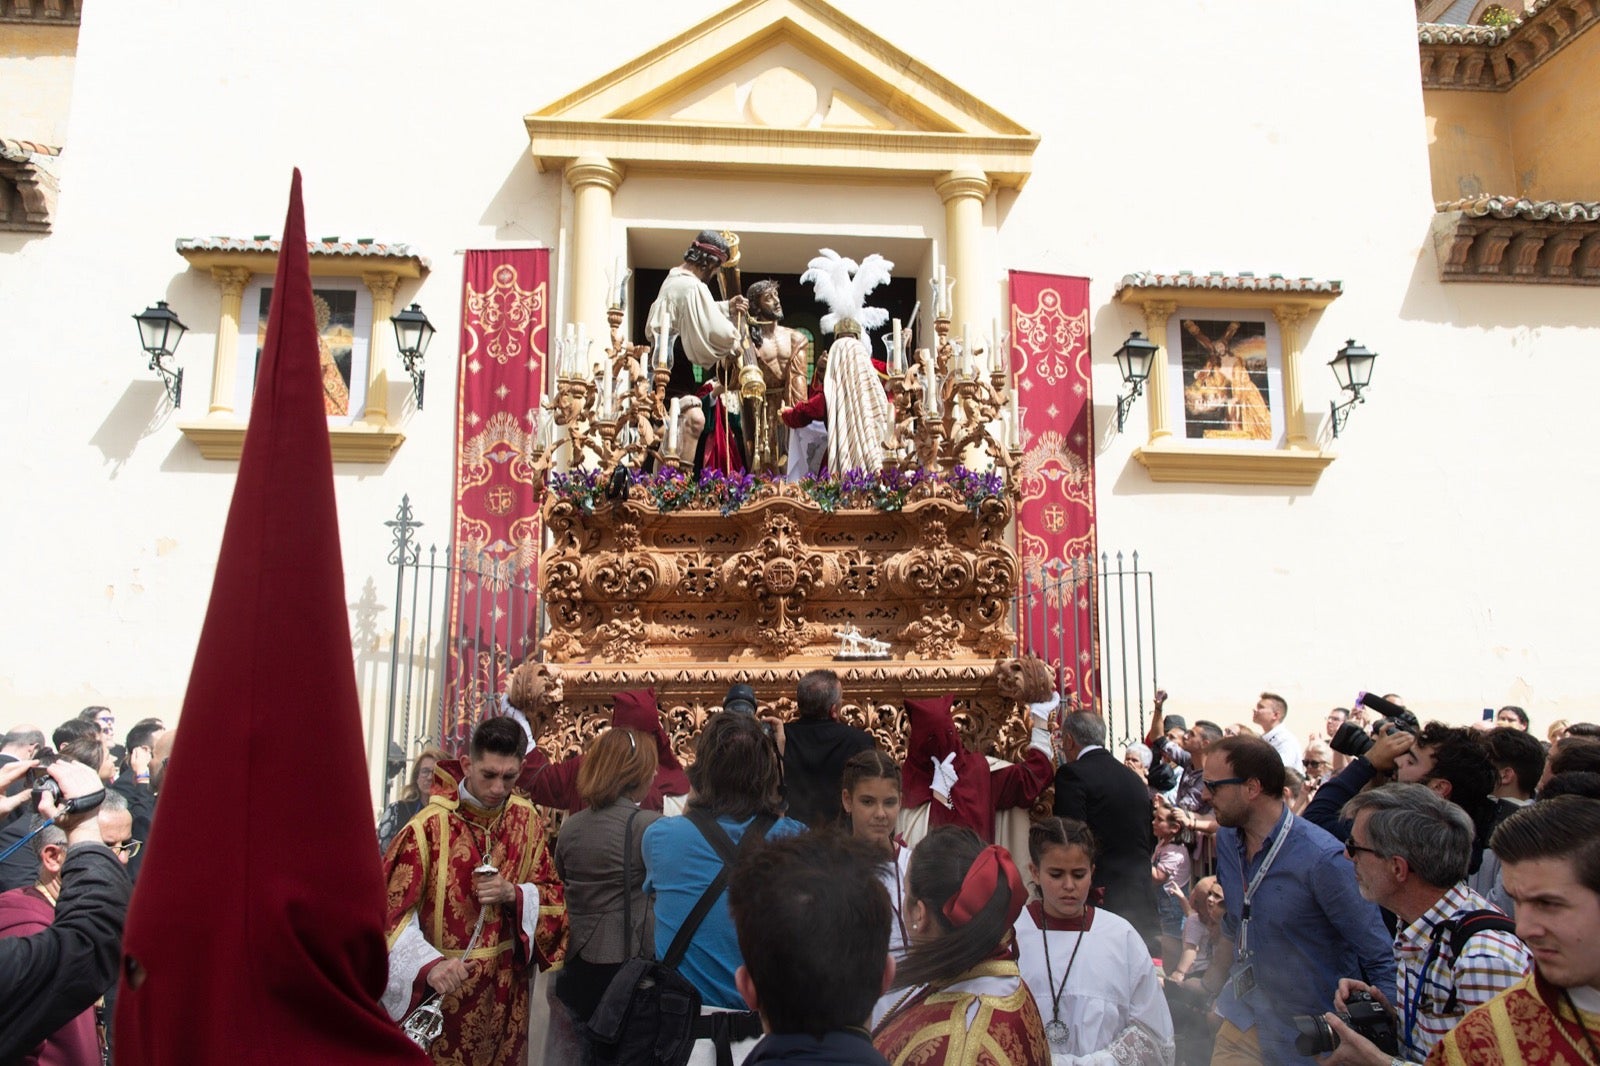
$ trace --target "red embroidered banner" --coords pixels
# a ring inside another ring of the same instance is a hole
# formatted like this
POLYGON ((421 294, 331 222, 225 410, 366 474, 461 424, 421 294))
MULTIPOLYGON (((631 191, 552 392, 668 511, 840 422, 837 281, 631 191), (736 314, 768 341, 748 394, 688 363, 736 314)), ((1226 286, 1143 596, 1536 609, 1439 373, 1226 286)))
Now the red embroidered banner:
POLYGON ((1096 707, 1098 646, 1093 600, 1096 551, 1093 412, 1089 328, 1089 279, 1015 271, 1010 273, 1011 360, 1020 408, 1022 456, 1017 474, 1021 500, 1016 524, 1025 598, 1018 620, 1022 648, 1055 664, 1059 691, 1088 707, 1096 707))
POLYGON ((468 251, 465 255, 456 418, 456 446, 449 623, 441 733, 446 745, 463 746, 485 707, 503 691, 510 671, 537 646, 537 584, 541 529, 532 465, 547 347, 548 249, 468 251))

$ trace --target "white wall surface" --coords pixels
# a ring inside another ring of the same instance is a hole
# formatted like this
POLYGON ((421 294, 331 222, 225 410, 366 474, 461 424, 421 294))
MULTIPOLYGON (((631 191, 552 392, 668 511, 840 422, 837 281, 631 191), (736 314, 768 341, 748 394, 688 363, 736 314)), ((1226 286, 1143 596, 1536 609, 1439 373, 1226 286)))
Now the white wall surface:
MULTIPOLYGON (((991 20, 958 0, 880 0, 844 10, 1043 138, 1027 188, 991 199, 987 298, 998 311, 1007 267, 1092 277, 1101 546, 1137 550, 1157 575, 1161 680, 1181 713, 1242 721, 1262 687, 1283 693, 1302 735, 1360 688, 1401 692, 1424 717, 1473 718, 1483 706, 1520 702, 1536 720, 1594 717, 1597 681, 1582 665, 1597 623, 1591 503, 1581 476, 1588 408, 1600 382, 1600 293, 1571 287, 1440 285, 1428 233, 1431 210, 1414 26, 1405 7, 1379 0, 1335 4, 1153 0, 1133 19, 1124 5, 1019 1, 991 20), (1337 390, 1323 365, 1348 336, 1380 352, 1370 400, 1352 419, 1335 460, 1312 490, 1154 484, 1129 454, 1144 439, 1145 400, 1121 437, 1107 434, 1120 384, 1109 355, 1140 321, 1110 298, 1121 275, 1138 269, 1280 273, 1344 280, 1347 294, 1304 329, 1306 406, 1315 419, 1337 390)), ((407 440, 388 467, 342 465, 337 476, 349 602, 374 604, 386 638, 394 591, 384 522, 409 492, 428 541, 448 535, 461 248, 539 241, 554 248, 560 310, 565 184, 533 167, 521 118, 716 11, 712 2, 553 5, 495 0, 459 10, 419 1, 339 3, 175 0, 92 5, 81 29, 56 231, 43 239, 0 234, 0 345, 9 366, 0 406, 7 504, 0 549, 9 566, 0 720, 60 721, 88 702, 110 703, 124 720, 177 713, 203 615, 235 465, 201 459, 174 424, 205 414, 219 292, 171 250, 176 237, 280 233, 291 166, 304 169, 309 234, 407 241, 433 260, 433 275, 396 296, 421 302, 439 331, 429 358, 428 408, 406 415, 407 440), (187 372, 181 416, 166 413, 128 316, 166 298, 192 328, 179 353, 187 372)), ((824 207, 806 185, 686 186, 630 176, 617 195, 617 247, 627 226, 752 220, 829 235, 859 224, 883 235, 942 235, 943 211, 933 190, 899 198, 878 187, 824 207)))

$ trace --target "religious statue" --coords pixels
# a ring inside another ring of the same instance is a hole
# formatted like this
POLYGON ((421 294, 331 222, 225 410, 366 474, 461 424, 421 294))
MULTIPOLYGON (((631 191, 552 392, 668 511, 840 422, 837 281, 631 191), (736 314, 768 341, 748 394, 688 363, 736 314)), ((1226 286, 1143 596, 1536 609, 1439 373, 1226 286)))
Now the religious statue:
POLYGON ((713 230, 704 230, 691 242, 680 265, 670 270, 647 315, 646 330, 651 337, 672 337, 671 371, 665 393, 667 399, 694 395, 709 407, 706 430, 696 451, 695 472, 707 465, 728 472, 743 472, 747 467, 737 429, 737 414, 723 402, 724 385, 715 372, 726 374, 741 348, 740 335, 734 320, 749 308, 745 297, 737 292, 722 302, 714 300, 707 284, 730 259, 730 245, 723 235, 713 230), (703 386, 695 380, 692 366, 713 372, 712 379, 703 386))
POLYGON ((750 285, 746 294, 751 320, 750 334, 756 363, 761 373, 764 396, 759 423, 746 427, 746 439, 750 454, 764 457, 761 469, 784 470, 791 450, 790 438, 793 431, 783 431, 778 415, 780 408, 796 401, 789 398, 798 392, 798 400, 805 400, 807 387, 808 341, 804 334, 781 324, 784 316, 777 281, 763 280, 750 285))
POLYGON ((883 325, 889 317, 886 309, 865 306, 865 295, 889 280, 893 264, 877 254, 868 255, 860 264, 824 248, 819 256, 812 259, 800 281, 813 285, 817 301, 827 304, 830 310, 821 320, 822 329, 836 336, 826 355, 826 366, 817 368, 824 381, 819 404, 815 395, 804 404, 784 409, 783 419, 792 429, 807 425, 819 417, 828 424, 827 467, 835 476, 851 469, 876 470, 882 467, 885 443, 894 436, 893 412, 866 338, 866 331, 883 325))

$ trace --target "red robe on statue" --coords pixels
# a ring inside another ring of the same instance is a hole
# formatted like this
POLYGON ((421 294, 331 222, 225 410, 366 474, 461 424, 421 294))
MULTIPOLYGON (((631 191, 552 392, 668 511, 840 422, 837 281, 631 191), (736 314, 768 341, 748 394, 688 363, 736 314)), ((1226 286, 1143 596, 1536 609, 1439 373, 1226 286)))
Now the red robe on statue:
POLYGON ((889 1010, 874 1029, 873 1044, 892 1066, 1050 1066, 1051 1055, 1036 1002, 1027 985, 1020 978, 1013 945, 1009 945, 1005 958, 989 958, 953 981, 919 988, 889 1010))
POLYGON ((499 809, 487 810, 462 801, 457 787, 462 775, 460 762, 446 759, 436 766, 430 800, 394 840, 385 859, 388 889, 389 986, 383 1001, 391 1016, 401 1020, 433 993, 425 981, 432 966, 443 958, 465 958, 472 964, 467 982, 458 993, 442 997, 445 1029, 429 1050, 435 1063, 448 1066, 519 1066, 526 1061, 529 1031, 528 998, 530 967, 548 968, 563 959, 567 930, 564 889, 555 871, 545 823, 527 799, 514 793, 499 809), (517 905, 498 906, 487 912, 475 947, 465 952, 480 912, 472 891, 472 871, 485 858, 519 888, 517 905))

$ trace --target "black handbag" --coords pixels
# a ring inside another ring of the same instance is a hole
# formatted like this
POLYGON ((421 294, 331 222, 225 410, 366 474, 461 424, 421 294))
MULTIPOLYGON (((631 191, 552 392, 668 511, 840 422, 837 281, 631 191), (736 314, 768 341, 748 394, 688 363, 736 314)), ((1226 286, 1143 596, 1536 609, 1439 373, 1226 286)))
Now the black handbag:
MULTIPOLYGON (((730 1040, 750 1031, 750 1019, 734 1011, 722 1025, 702 1026, 700 1016, 702 1000, 697 988, 677 971, 696 931, 727 886, 731 863, 740 854, 759 846, 775 821, 770 815, 760 816, 748 827, 737 849, 712 816, 691 811, 687 816, 724 859, 722 867, 678 931, 662 961, 635 957, 624 963, 607 988, 587 1026, 594 1061, 609 1066, 685 1066, 697 1038, 709 1028, 718 1045, 718 1059, 731 1064, 730 1040)), ((631 939, 631 833, 624 856, 624 895, 625 935, 631 939)))

